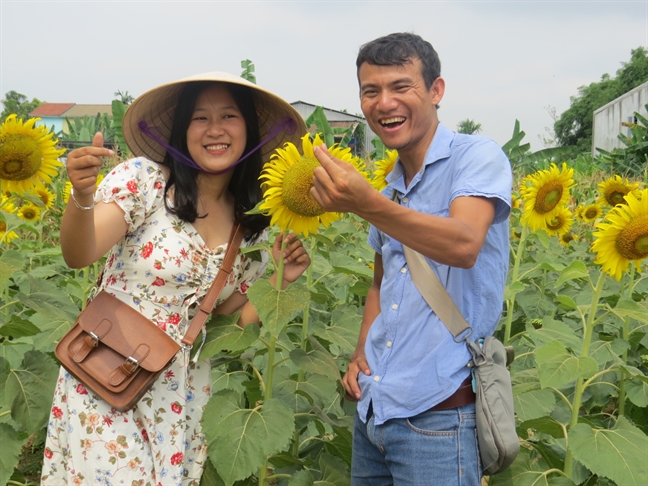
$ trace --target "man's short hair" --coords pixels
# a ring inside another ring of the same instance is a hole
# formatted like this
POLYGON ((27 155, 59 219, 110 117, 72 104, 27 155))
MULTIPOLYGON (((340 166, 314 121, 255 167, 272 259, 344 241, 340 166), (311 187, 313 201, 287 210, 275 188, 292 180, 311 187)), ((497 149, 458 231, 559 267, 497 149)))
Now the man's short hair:
POLYGON ((437 53, 429 42, 414 33, 394 33, 376 39, 361 46, 356 62, 358 74, 362 63, 381 66, 403 65, 416 58, 420 59, 422 66, 422 76, 428 91, 433 83, 441 74, 441 64, 437 53))

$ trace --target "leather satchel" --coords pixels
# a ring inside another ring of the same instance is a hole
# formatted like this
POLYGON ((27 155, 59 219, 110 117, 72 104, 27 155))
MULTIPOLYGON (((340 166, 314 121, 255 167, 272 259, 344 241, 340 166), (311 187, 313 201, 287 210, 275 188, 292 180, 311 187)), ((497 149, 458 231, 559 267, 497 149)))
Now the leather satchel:
POLYGON ((242 227, 236 223, 233 229, 224 259, 218 273, 191 322, 187 332, 179 344, 156 325, 132 307, 103 290, 81 312, 73 326, 55 347, 55 354, 67 371, 110 405, 120 412, 131 410, 152 386, 163 371, 171 365, 182 347, 190 348, 211 312, 231 272, 243 235, 242 227))

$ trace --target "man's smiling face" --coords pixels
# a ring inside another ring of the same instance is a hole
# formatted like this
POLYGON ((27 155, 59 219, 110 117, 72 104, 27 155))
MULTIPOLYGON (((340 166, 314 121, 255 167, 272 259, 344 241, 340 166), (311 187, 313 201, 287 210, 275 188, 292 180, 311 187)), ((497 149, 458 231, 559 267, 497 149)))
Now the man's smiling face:
POLYGON ((361 108, 371 128, 380 138, 387 147, 398 150, 402 159, 409 156, 424 155, 432 140, 438 123, 436 106, 443 96, 445 84, 442 78, 437 78, 428 91, 421 73, 421 62, 417 57, 410 62, 400 65, 379 66, 365 63, 360 66, 358 73, 360 88, 361 108))

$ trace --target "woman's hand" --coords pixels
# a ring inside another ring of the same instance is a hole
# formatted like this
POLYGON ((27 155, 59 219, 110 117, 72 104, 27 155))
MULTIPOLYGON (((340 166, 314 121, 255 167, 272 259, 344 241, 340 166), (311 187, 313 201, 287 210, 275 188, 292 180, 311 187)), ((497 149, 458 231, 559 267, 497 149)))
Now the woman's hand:
POLYGON ((282 256, 284 261, 282 289, 299 278, 311 263, 309 256, 301 241, 297 238, 295 234, 289 234, 285 236, 281 232, 276 238, 274 243, 272 253, 276 263, 282 256), (281 249, 282 242, 285 238, 286 244, 282 255, 281 249))
POLYGON ((81 200, 87 201, 90 206, 95 189, 98 175, 103 165, 102 157, 114 156, 114 152, 103 147, 104 140, 102 132, 98 132, 93 136, 92 146, 84 147, 71 151, 67 157, 66 167, 69 179, 73 186, 75 198, 81 203, 81 200))

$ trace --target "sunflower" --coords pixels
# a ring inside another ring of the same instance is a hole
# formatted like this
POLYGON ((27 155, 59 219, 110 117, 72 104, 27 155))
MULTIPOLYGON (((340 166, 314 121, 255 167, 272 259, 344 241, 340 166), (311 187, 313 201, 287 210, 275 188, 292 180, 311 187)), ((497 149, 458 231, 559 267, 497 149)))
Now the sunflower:
POLYGON ((623 179, 618 175, 616 175, 598 184, 599 195, 598 201, 601 205, 607 205, 614 207, 618 204, 625 204, 624 196, 632 192, 637 197, 639 184, 637 183, 630 183, 627 179, 623 179))
POLYGON ((626 204, 621 204, 614 207, 606 216, 608 223, 598 223, 596 227, 598 231, 593 233, 595 239, 592 245, 592 250, 597 253, 595 263, 601 264, 604 271, 614 277, 617 281, 621 278, 623 271, 627 270, 631 261, 635 261, 637 265, 648 256, 648 189, 643 189, 637 196, 634 192, 628 193, 625 197, 626 204))
POLYGON ((381 191, 388 185, 386 178, 393 169, 397 160, 398 156, 397 150, 386 150, 386 157, 375 162, 375 170, 373 174, 373 178, 370 182, 377 190, 381 191))
POLYGON ((578 236, 577 234, 569 232, 565 232, 558 237, 559 242, 562 246, 569 247, 572 241, 577 241, 579 237, 578 236))
POLYGON ((9 194, 2 192, 0 195, 0 208, 4 211, 8 213, 15 213, 18 208, 16 205, 17 200, 9 194))
POLYGON ((31 118, 24 124, 22 119, 17 119, 16 113, 8 116, 0 128, 0 184, 2 191, 11 191, 19 193, 27 193, 44 188, 44 183, 51 183, 53 177, 57 175, 61 163, 57 161, 57 157, 63 154, 65 150, 57 150, 55 147, 57 140, 53 138, 53 134, 44 126, 34 127, 35 123, 40 118, 31 118))
POLYGON ((524 199, 524 212, 521 221, 533 230, 545 229, 545 221, 553 219, 555 215, 559 213, 570 197, 569 191, 574 185, 573 170, 563 163, 561 170, 553 163, 548 170, 541 170, 525 178, 522 185, 521 194, 524 199))
MULTIPOLYGON (((258 208, 272 216, 271 224, 277 224, 282 231, 290 230, 306 236, 310 233, 315 232, 320 224, 327 226, 341 216, 337 213, 325 211, 309 193, 313 183, 313 170, 321 165, 314 155, 313 147, 324 144, 318 133, 311 143, 309 132, 302 137, 303 157, 299 152, 295 145, 291 143, 286 143, 283 148, 278 148, 265 165, 260 177, 263 181, 264 201, 258 208)), ((335 145, 327 150, 334 157, 351 164, 367 179, 367 175, 363 160, 352 155, 350 148, 343 148, 335 145)))
POLYGON ((8 243, 17 238, 18 238, 18 235, 13 231, 7 233, 7 226, 6 222, 2 221, 0 221, 0 244, 4 243, 8 243))
POLYGON ((45 188, 37 189, 36 192, 39 198, 43 204, 46 209, 51 209, 53 206, 55 201, 55 197, 53 193, 45 188))
MULTIPOLYGON (((72 183, 70 181, 66 181, 64 186, 62 190, 62 198, 63 202, 67 204, 69 200, 71 192, 72 187, 72 183)), ((96 183, 95 187, 95 191, 96 189, 103 180, 104 179, 104 175, 102 174, 98 174, 96 183)))
POLYGON ((568 232, 570 230, 573 223, 573 215, 569 209, 563 206, 555 215, 546 219, 544 229, 550 236, 558 236, 568 232))
POLYGON ((601 217, 603 212, 601 205, 597 203, 593 203, 586 206, 580 206, 577 211, 576 215, 578 219, 587 222, 593 222, 601 217))
POLYGON ((18 210, 17 215, 23 220, 31 222, 38 221, 40 217, 40 209, 36 206, 30 202, 27 202, 21 206, 18 210))

